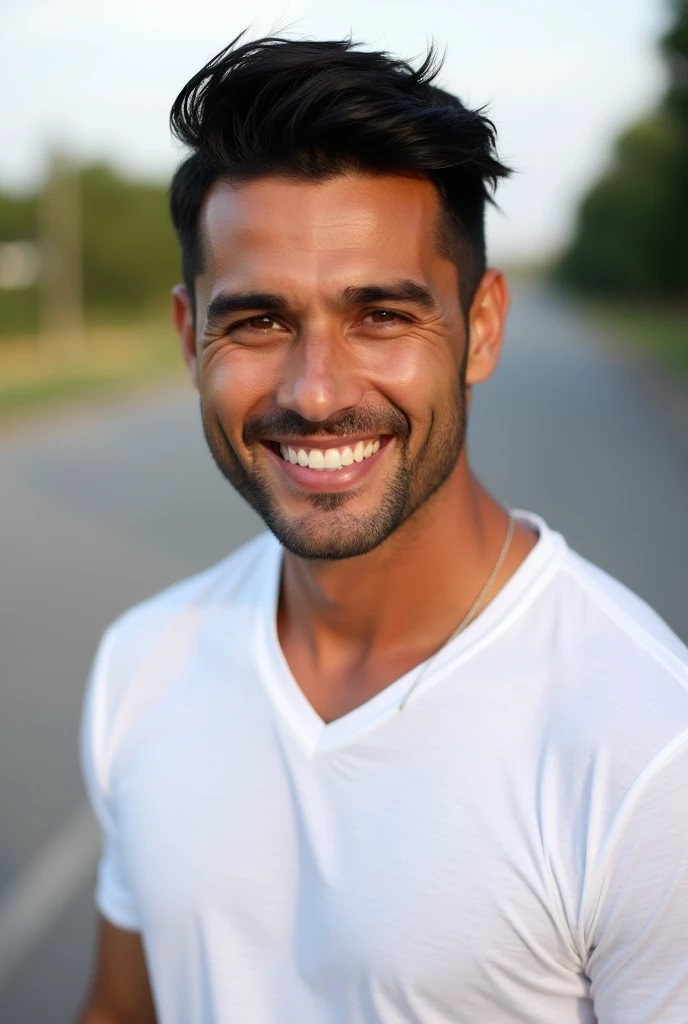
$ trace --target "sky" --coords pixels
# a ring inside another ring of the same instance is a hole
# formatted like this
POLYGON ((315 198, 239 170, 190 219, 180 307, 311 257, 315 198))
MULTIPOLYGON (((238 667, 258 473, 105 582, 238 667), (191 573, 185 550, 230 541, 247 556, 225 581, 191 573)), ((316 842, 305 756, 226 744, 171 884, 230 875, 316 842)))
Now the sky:
POLYGON ((472 106, 487 106, 499 132, 500 156, 518 172, 499 189, 499 209, 487 216, 490 258, 509 261, 543 259, 563 246, 573 225, 577 201, 595 176, 609 163, 614 139, 623 126, 652 107, 664 88, 664 75, 655 44, 668 22, 665 0, 336 0, 116 0, 0 0, 0 87, 4 101, 0 111, 0 188, 19 191, 37 186, 51 149, 65 150, 82 159, 106 159, 131 175, 166 179, 183 152, 170 138, 167 119, 172 101, 188 78, 245 27, 255 36, 278 29, 319 39, 352 35, 368 47, 387 49, 409 59, 422 54, 431 38, 447 53, 439 83, 472 106))

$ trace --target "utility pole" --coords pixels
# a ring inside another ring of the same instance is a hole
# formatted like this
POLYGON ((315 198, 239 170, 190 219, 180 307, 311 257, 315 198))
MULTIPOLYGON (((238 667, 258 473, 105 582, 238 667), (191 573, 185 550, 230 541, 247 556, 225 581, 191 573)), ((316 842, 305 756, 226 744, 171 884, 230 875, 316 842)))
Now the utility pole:
POLYGON ((56 151, 51 158, 42 197, 42 340, 48 358, 78 359, 83 354, 83 304, 80 182, 78 168, 68 157, 56 151))

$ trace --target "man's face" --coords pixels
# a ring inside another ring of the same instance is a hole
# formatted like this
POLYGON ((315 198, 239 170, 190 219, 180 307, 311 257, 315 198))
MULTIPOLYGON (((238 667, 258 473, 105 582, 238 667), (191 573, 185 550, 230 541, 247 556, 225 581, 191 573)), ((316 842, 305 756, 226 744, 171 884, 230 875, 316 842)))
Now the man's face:
POLYGON ((344 558, 366 553, 381 543, 439 488, 455 468, 464 441, 467 335, 455 265, 438 252, 439 199, 428 181, 392 175, 376 177, 350 174, 317 183, 270 176, 238 187, 217 181, 204 202, 201 221, 205 268, 197 280, 195 354, 187 353, 197 375, 205 436, 218 467, 259 513, 286 548, 304 558, 344 558))

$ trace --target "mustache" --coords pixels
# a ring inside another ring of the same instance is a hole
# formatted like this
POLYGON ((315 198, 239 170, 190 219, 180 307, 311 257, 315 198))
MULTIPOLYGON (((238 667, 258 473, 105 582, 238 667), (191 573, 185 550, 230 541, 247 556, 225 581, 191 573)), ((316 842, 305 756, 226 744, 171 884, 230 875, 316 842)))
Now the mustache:
POLYGON ((293 410, 281 410, 265 415, 253 415, 245 421, 242 434, 243 442, 247 445, 270 436, 287 436, 304 438, 320 434, 342 437, 361 434, 366 435, 386 434, 398 436, 406 441, 410 433, 410 424, 404 413, 393 405, 381 409, 364 406, 343 410, 324 421, 309 421, 293 410))

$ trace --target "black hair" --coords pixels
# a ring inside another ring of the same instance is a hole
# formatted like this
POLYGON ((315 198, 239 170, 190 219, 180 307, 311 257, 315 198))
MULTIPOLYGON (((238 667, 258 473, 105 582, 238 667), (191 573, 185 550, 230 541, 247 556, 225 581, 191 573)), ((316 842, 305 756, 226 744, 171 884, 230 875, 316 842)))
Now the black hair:
POLYGON ((482 110, 469 110, 454 96, 431 84, 442 66, 432 46, 418 69, 384 52, 359 50, 351 40, 315 41, 268 37, 241 44, 243 33, 191 78, 173 104, 170 121, 174 136, 193 150, 175 172, 170 189, 170 211, 181 245, 183 275, 193 301, 195 276, 202 270, 202 246, 197 225, 204 196, 217 178, 245 181, 276 173, 318 181, 348 171, 420 175, 431 180, 439 192, 443 213, 440 234, 441 249, 458 264, 462 304, 467 311, 485 267, 484 211, 499 180, 511 172, 495 155, 496 129, 482 110))

